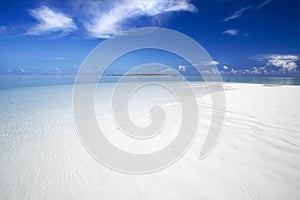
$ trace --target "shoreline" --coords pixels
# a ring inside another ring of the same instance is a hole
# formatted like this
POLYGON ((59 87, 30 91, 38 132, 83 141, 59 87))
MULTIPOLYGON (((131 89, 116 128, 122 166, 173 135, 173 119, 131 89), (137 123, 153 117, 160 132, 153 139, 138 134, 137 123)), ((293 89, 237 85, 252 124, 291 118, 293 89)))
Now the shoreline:
MULTIPOLYGON (((50 79, 44 79, 43 77, 39 77, 39 79, 34 79, 32 80, 30 76, 23 78, 19 76, 5 77, 9 79, 0 79, 1 86, 0 87, 0 91, 10 89, 16 88, 37 87, 59 86, 68 85, 74 85, 74 81, 75 81, 74 77, 68 76, 66 80, 64 76, 46 76, 50 79)), ((280 83, 272 82, 268 81, 258 82, 245 81, 243 82, 236 80, 222 80, 224 85, 233 83, 240 84, 247 84, 262 85, 274 87, 277 86, 300 86, 300 77, 299 79, 299 84, 298 81, 294 82, 292 81, 288 82, 292 77, 284 77, 286 80, 286 82, 280 83)), ((179 79, 172 80, 172 76, 126 76, 129 78, 127 82, 132 82, 143 81, 143 78, 151 78, 155 81, 160 82, 175 82, 179 79), (167 77, 166 81, 162 78, 167 77)), ((108 78, 105 82, 101 82, 98 84, 109 83, 117 83, 117 79, 111 79, 108 78)), ((205 83, 203 80, 188 80, 191 84, 198 83, 200 84, 205 83)), ((120 78, 117 76, 110 76, 113 78, 120 78)), ((267 77, 260 77, 260 79, 265 80, 263 79, 267 77)), ((214 83, 214 81, 207 81, 210 83, 214 83)), ((219 81, 215 83, 220 83, 219 81)))
MULTIPOLYGON (((196 140, 182 158, 168 168, 155 173, 135 176, 116 172, 95 161, 82 145, 77 135, 72 112, 72 86, 42 87, 37 87, 15 90, 0 91, 0 119, 1 123, 0 132, 0 194, 5 199, 51 199, 110 198, 151 199, 186 199, 204 197, 210 199, 246 199, 251 195, 263 199, 296 199, 300 194, 297 186, 300 181, 300 141, 299 128, 297 123, 300 116, 300 87, 267 87, 258 84, 228 83, 226 93, 226 114, 222 136, 212 153, 204 160, 198 159, 203 137, 210 126, 211 112, 211 101, 209 95, 197 97, 199 113, 199 134, 196 140)), ((180 120, 175 100, 158 91, 146 90, 133 99, 131 109, 132 119, 140 126, 146 125, 149 121, 148 114, 152 104, 165 105, 168 122, 163 135, 141 143, 137 143, 121 133, 110 114, 109 99, 97 93, 95 97, 95 114, 107 138, 117 147, 130 152, 149 152, 168 144, 173 139, 180 124, 180 120)), ((112 84, 99 89, 106 94, 111 92, 112 84)), ((203 86, 196 83, 195 91, 201 94, 203 86)))

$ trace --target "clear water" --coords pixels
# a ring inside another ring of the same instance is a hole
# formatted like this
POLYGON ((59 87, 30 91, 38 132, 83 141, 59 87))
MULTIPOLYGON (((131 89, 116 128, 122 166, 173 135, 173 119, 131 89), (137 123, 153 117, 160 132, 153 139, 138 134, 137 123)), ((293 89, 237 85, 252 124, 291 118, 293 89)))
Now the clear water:
MULTIPOLYGON (((226 121, 222 138, 209 159, 203 161, 197 160, 201 142, 201 136, 210 126, 210 116, 209 97, 199 100, 200 117, 199 132, 199 139, 183 158, 169 168, 158 173, 134 176, 113 171, 95 161, 85 149, 77 135, 76 125, 73 118, 72 99, 74 76, 12 76, 0 76, 0 199, 33 200, 50 199, 175 199, 248 199, 252 197, 258 199, 299 199, 300 194, 299 189, 299 146, 300 142, 298 121, 299 117, 299 87, 276 87, 272 88, 255 85, 250 86, 246 85, 236 84, 235 88, 228 90, 227 96, 226 121)), ((114 84, 106 83, 97 97, 95 108, 98 120, 107 133, 118 133, 116 128, 106 115, 109 111, 110 105, 101 95, 111 92, 114 84)), ((280 84, 299 85, 299 78, 243 77, 224 77, 224 81, 266 84, 280 84)), ((148 102, 155 103, 155 95, 159 95, 161 101, 161 91, 149 89, 142 93, 138 93, 136 100, 137 104, 133 104, 133 108, 142 113, 148 111, 148 102)), ((171 105, 169 132, 172 133, 179 123, 172 117, 176 116, 171 105)), ((111 77, 103 81, 110 82, 117 81, 119 77, 111 77)), ((144 118, 134 112, 133 117, 143 120, 149 118, 144 118)), ((155 79, 172 80, 172 77, 155 77, 155 79)), ((202 81, 196 77, 188 77, 189 80, 202 81)), ((116 137, 111 137, 113 141, 123 141, 116 137)), ((135 80, 132 76, 129 80, 135 80)))
MULTIPOLYGON (((56 85, 67 85, 74 84, 75 76, 73 75, 55 75, 57 76, 49 75, 27 75, 23 76, 19 75, 0 75, 0 90, 12 88, 25 87, 47 86, 56 85)), ((266 77, 244 76, 223 76, 222 78, 224 82, 249 83, 257 84, 284 85, 300 85, 300 77, 266 77)), ((139 77, 138 80, 145 79, 150 79, 162 81, 167 81, 178 80, 178 78, 170 77, 139 77)), ((101 82, 116 82, 121 77, 115 76, 117 77, 105 77, 101 79, 101 82)), ((190 81, 196 81, 203 82, 203 79, 200 77, 194 77, 190 76, 185 78, 190 81)), ((128 81, 132 81, 136 80, 136 77, 128 77, 128 81)), ((214 80, 214 77, 211 78, 214 80)))

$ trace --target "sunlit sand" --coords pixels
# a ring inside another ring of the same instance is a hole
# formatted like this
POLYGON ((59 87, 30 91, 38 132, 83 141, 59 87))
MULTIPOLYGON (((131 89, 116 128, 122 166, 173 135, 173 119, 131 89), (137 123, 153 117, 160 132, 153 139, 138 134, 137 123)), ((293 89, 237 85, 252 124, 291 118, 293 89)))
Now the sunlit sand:
MULTIPOLYGON (((0 193, 1 199, 150 199, 266 199, 279 200, 296 199, 300 196, 299 184, 300 180, 300 137, 299 129, 300 109, 299 105, 300 97, 300 86, 277 86, 269 87, 268 85, 228 83, 224 85, 226 97, 226 115, 222 136, 212 153, 205 160, 199 160, 199 154, 203 140, 210 124, 211 116, 211 99, 202 83, 194 83, 194 89, 197 94, 197 103, 200 121, 197 139, 184 156, 171 166, 155 173, 142 175, 133 175, 116 172, 98 163, 86 150, 81 143, 77 133, 72 111, 72 85, 58 86, 34 87, 9 89, 0 91, 0 173, 0 193)), ((158 149, 172 141, 180 124, 180 106, 176 102, 176 98, 158 88, 137 93, 129 105, 131 118, 138 126, 146 126, 149 122, 149 109, 154 105, 159 104, 164 108, 167 114, 166 130, 150 141, 146 141, 142 144, 125 137, 114 123, 111 113, 109 99, 105 99, 105 94, 110 93, 113 84, 105 83, 96 95, 95 112, 99 124, 113 144, 126 151, 144 153, 158 149)))

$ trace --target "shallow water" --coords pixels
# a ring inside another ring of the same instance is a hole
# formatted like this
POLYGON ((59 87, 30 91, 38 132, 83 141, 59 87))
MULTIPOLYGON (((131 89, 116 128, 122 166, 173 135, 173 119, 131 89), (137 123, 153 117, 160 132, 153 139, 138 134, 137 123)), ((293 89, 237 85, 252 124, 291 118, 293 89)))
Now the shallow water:
MULTIPOLYGON (((21 87, 34 87, 41 86, 62 85, 74 85, 75 75, 16 75, 12 74, 10 75, 0 75, 0 90, 21 87)), ((300 85, 300 77, 266 77, 244 76, 222 76, 223 82, 247 83, 261 84, 280 85, 300 85)), ((161 81, 165 81, 167 80, 172 81, 176 81, 179 79, 176 77, 139 77, 139 79, 150 80, 148 79, 153 79, 161 81)), ((114 82, 118 81, 120 77, 116 76, 116 77, 111 76, 109 77, 103 77, 100 82, 114 82)), ((186 79, 190 81, 203 82, 203 80, 201 77, 187 76, 186 79)), ((135 77, 128 77, 128 80, 131 81, 135 79, 135 77)), ((212 80, 218 80, 213 77, 212 76, 212 80)))
MULTIPOLYGON (((198 106, 200 114, 199 136, 189 151, 178 162, 166 169, 152 174, 138 175, 123 174, 112 170, 96 162, 82 145, 76 131, 72 110, 72 85, 63 85, 36 87, 11 88, 0 91, 0 199, 7 199, 281 199, 299 199, 300 173, 300 139, 298 121, 300 117, 299 103, 300 97, 300 86, 267 87, 263 85, 239 84, 230 83, 226 85, 226 118, 223 129, 223 136, 210 156, 203 160, 198 160, 201 143, 204 133, 209 129, 211 113, 211 102, 202 85, 196 82, 194 86, 198 92, 198 106)), ((149 89, 136 95, 131 117, 140 125, 149 123, 146 113, 151 105, 158 103, 172 105, 166 108, 172 116, 168 126, 170 130, 177 130, 179 121, 176 117, 177 107, 170 95, 158 89, 154 90, 149 89)), ((104 129, 114 133, 117 129, 109 117, 110 107, 107 103, 110 99, 102 97, 111 91, 114 83, 106 83, 99 89, 100 93, 96 97, 96 115, 100 123, 106 120, 104 129)), ((138 150, 149 151, 136 144, 136 148, 132 148, 132 143, 128 143, 120 147, 132 151, 138 150)), ((166 135, 161 137, 159 141, 169 142, 173 136, 166 131, 166 135)), ((111 135, 111 141, 119 145, 123 144, 115 135, 111 135)))

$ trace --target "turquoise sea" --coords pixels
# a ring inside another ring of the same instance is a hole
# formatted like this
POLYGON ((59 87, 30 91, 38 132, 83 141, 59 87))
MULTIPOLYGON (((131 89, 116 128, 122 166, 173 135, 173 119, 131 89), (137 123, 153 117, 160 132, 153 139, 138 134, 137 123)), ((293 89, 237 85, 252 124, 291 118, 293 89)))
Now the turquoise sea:
MULTIPOLYGON (((56 85, 65 85, 74 84, 75 76, 73 75, 0 75, 0 90, 5 89, 23 87, 47 86, 56 85)), ((223 76, 222 78, 224 82, 248 83, 257 84, 264 84, 269 85, 267 84, 278 85, 300 85, 300 77, 273 77, 251 76, 223 76)), ((167 81, 178 80, 177 78, 169 77, 142 77, 142 79, 151 79, 156 80, 167 81)), ((100 82, 116 82, 121 76, 117 76, 113 77, 111 76, 109 77, 103 77, 100 82)), ((196 81, 203 82, 202 77, 188 76, 185 78, 190 81, 196 81)), ((136 77, 128 77, 128 81, 134 81, 136 77)), ((138 80, 141 80, 140 76, 138 80)), ((214 80, 214 77, 211 78, 214 80)))

